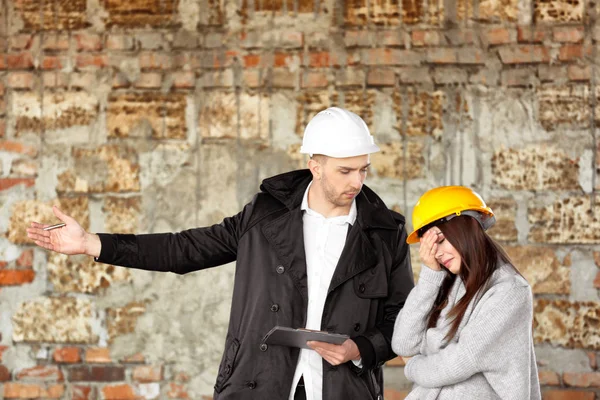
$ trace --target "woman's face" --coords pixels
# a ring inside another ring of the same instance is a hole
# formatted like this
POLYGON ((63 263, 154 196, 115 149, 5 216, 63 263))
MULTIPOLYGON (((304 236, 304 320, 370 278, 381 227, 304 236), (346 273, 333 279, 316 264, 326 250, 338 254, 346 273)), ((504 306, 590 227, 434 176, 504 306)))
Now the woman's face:
POLYGON ((454 274, 458 274, 460 271, 462 263, 462 258, 458 252, 450 242, 446 239, 444 235, 438 227, 434 227, 430 228, 437 234, 437 250, 435 254, 436 259, 441 265, 445 266, 448 270, 454 274))

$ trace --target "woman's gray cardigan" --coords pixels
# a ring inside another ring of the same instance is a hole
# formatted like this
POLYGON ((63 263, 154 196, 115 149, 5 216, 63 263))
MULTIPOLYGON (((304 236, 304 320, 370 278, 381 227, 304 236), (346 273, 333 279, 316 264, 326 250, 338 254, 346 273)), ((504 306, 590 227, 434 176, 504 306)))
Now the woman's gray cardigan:
POLYGON ((436 327, 428 329, 426 320, 446 273, 423 266, 417 285, 411 292, 395 323, 391 348, 398 354, 404 356, 412 356, 405 368, 405 376, 415 384, 406 400, 469 399, 537 400, 541 398, 532 334, 532 293, 529 284, 509 266, 503 265, 495 271, 486 289, 469 304, 455 337, 449 343, 444 339, 453 319, 447 319, 447 314, 466 292, 461 278, 457 278, 450 292, 447 305, 441 313, 436 327))

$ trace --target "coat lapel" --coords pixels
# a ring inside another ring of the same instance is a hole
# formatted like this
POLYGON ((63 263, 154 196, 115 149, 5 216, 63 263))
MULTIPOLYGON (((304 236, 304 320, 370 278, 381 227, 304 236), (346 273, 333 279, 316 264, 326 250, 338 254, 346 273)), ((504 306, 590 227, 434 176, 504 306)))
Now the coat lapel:
POLYGON ((263 233, 271 245, 275 250, 292 279, 296 287, 301 294, 305 302, 308 303, 307 275, 303 231, 302 212, 299 207, 285 213, 263 227, 263 233))
POLYGON ((369 241, 365 232, 357 221, 349 230, 345 245, 339 259, 333 276, 331 282, 328 293, 330 293, 346 281, 365 270, 373 266, 376 263, 375 250, 369 241))

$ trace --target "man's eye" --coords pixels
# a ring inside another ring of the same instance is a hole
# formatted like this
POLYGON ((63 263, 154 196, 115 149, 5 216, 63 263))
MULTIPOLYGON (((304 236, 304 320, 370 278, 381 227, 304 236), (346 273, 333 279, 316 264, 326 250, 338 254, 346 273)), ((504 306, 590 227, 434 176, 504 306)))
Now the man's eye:
POLYGON ((339 171, 343 174, 347 174, 350 172, 346 170, 344 170, 339 171))

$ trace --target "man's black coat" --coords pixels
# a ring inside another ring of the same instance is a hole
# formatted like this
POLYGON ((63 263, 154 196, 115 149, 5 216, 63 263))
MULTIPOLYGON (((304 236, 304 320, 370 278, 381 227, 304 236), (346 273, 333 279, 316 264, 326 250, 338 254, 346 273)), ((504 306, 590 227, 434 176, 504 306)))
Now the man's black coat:
MULTIPOLYGON (((173 234, 125 235, 100 234, 102 249, 98 261, 135 268, 183 274, 236 261, 234 291, 228 333, 215 387, 214 400, 284 400, 288 398, 299 354, 299 349, 280 346, 268 346, 262 342, 264 335, 275 325, 298 328, 305 326, 308 298, 301 201, 312 176, 307 169, 278 175, 263 181, 260 193, 238 214, 210 227, 192 229, 173 234)), ((361 353, 363 368, 359 369, 351 362, 333 367, 323 359, 323 400, 365 400, 383 398, 382 364, 395 356, 390 345, 395 319, 414 284, 403 216, 389 210, 378 196, 364 185, 356 199, 358 213, 356 222, 349 229, 345 245, 330 284, 322 318, 322 330, 351 335, 361 353)))

